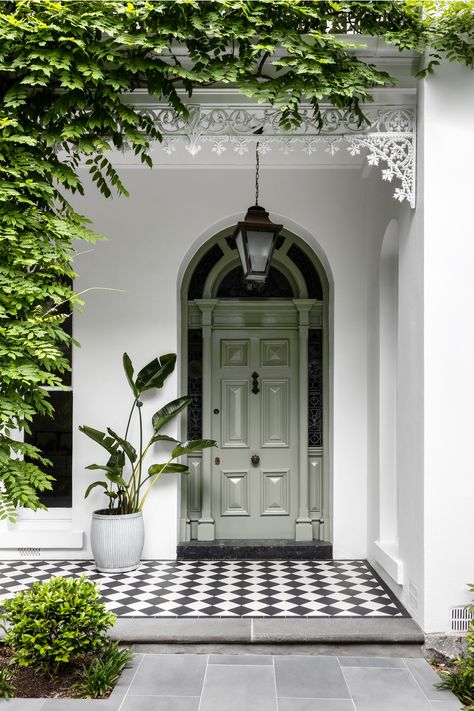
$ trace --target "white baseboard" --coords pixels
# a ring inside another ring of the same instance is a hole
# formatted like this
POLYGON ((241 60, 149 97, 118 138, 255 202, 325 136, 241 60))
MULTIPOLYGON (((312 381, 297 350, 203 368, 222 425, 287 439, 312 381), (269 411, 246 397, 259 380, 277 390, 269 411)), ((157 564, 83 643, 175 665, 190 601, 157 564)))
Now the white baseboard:
POLYGON ((403 563, 398 556, 398 546, 396 543, 376 541, 374 543, 374 557, 377 562, 390 576, 398 585, 403 585, 404 579, 404 568, 403 563))

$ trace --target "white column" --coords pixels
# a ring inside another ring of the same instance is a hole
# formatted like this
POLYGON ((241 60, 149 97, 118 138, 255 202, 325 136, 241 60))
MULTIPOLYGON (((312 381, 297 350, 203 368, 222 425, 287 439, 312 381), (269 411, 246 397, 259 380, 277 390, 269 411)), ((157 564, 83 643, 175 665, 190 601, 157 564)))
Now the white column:
POLYGON ((295 540, 300 541, 309 541, 313 539, 313 528, 309 512, 309 482, 308 459, 308 345, 309 313, 315 302, 311 299, 293 299, 294 303, 299 315, 299 490, 298 517, 296 521, 295 540))
MULTIPOLYGON (((202 419, 203 424, 202 431, 203 438, 212 439, 211 405, 212 391, 212 313, 218 301, 211 299, 203 299, 195 301, 201 312, 202 334, 203 343, 202 354, 202 374, 203 378, 202 419)), ((197 529, 197 539, 201 541, 210 541, 215 540, 215 524, 212 514, 212 449, 205 449, 202 453, 202 510, 197 529)))
POLYGON ((474 154, 474 71, 454 63, 441 64, 425 82, 422 109, 424 121, 424 185, 419 204, 424 211, 424 452, 425 456, 424 479, 424 631, 442 632, 450 630, 450 607, 468 603, 472 597, 466 585, 474 580, 473 542, 474 538, 473 410, 474 394, 474 283, 473 176, 474 154))

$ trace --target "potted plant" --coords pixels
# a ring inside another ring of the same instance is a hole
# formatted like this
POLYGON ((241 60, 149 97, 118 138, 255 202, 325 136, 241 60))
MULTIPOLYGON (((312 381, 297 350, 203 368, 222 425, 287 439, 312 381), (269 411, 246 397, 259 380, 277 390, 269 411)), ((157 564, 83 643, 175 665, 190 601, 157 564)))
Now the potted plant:
POLYGON ((106 572, 123 572, 135 569, 140 561, 144 540, 142 509, 152 488, 163 474, 169 473, 190 474, 187 465, 173 461, 180 457, 215 445, 215 441, 202 439, 182 442, 160 431, 192 402, 188 396, 178 398, 161 407, 152 417, 152 433, 145 445, 144 439, 141 396, 146 392, 162 388, 167 377, 173 372, 176 361, 176 354, 166 354, 156 358, 149 363, 134 377, 134 369, 128 354, 123 354, 123 367, 133 395, 133 400, 123 438, 109 427, 105 432, 86 426, 79 426, 80 431, 102 446, 109 455, 105 464, 92 464, 85 468, 103 472, 102 478, 90 484, 85 493, 86 498, 95 487, 102 487, 109 501, 107 508, 92 512, 91 546, 98 571, 106 572), (150 464, 145 471, 145 458, 158 443, 168 450, 162 462, 150 464), (134 417, 138 416, 138 447, 133 446, 128 439, 130 428, 134 417))

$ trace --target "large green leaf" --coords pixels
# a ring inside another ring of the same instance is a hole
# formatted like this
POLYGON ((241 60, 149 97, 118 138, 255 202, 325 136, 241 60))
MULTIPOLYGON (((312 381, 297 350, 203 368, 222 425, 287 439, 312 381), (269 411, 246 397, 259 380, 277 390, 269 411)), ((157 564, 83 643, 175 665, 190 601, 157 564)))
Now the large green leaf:
POLYGON ((172 458, 177 457, 186 454, 191 453, 212 447, 217 446, 217 443, 213 440, 201 439, 203 440, 189 440, 179 444, 178 446, 173 449, 172 454, 172 458))
POLYGON ((103 489, 107 489, 107 485, 105 482, 101 481, 96 481, 88 486, 84 495, 84 498, 87 498, 93 489, 99 486, 105 488, 103 489))
POLYGON ((125 456, 123 450, 118 450, 112 454, 107 463, 107 466, 113 470, 122 469, 125 465, 125 456))
POLYGON ((85 434, 94 441, 101 445, 107 451, 111 454, 116 454, 119 445, 114 439, 103 432, 87 426, 79 426, 79 430, 85 434))
POLYGON ((136 461, 137 457, 137 453, 135 449, 131 443, 121 437, 115 432, 111 428, 107 428, 107 432, 118 442, 127 455, 129 459, 132 464, 136 461))
POLYGON ((150 466, 147 473, 151 476, 161 473, 185 473, 189 471, 187 466, 181 464, 168 463, 156 464, 150 466))
POLYGON ((163 426, 175 417, 186 408, 187 408, 192 401, 192 398, 185 396, 174 400, 166 404, 155 413, 152 419, 152 424, 155 431, 157 432, 162 429, 163 426))
POLYGON ((123 365, 126 376, 133 393, 137 399, 139 392, 133 379, 134 369, 130 358, 127 353, 123 353, 123 365))
POLYGON ((92 464, 85 467, 88 470, 100 470, 106 472, 108 472, 114 474, 119 473, 117 472, 121 470, 121 467, 111 467, 107 465, 102 465, 92 464))
POLYGON ((178 444, 179 442, 180 441, 175 438, 171 437, 167 435, 156 434, 151 437, 150 442, 155 443, 159 441, 172 442, 170 443, 178 444))
POLYGON ((161 388, 169 375, 173 372, 176 361, 176 354, 165 354, 153 360, 149 363, 138 373, 135 384, 139 394, 144 392, 153 388, 161 388))
POLYGON ((127 482, 119 475, 115 473, 109 473, 108 471, 105 475, 108 480, 120 487, 125 488, 127 487, 127 482))

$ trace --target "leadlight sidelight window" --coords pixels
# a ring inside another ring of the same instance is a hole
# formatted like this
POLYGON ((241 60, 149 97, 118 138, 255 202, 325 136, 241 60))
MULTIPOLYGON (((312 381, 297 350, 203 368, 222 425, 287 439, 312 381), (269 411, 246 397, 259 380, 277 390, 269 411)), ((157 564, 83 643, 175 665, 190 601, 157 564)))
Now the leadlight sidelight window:
POLYGON ((322 329, 310 329, 308 340, 308 443, 309 447, 322 447, 323 427, 323 407, 322 400, 323 396, 322 387, 322 375, 323 371, 322 362, 322 329))
POLYGON ((193 399, 187 411, 187 437, 189 440, 202 438, 202 331, 199 329, 190 329, 188 332, 188 395, 193 399))

